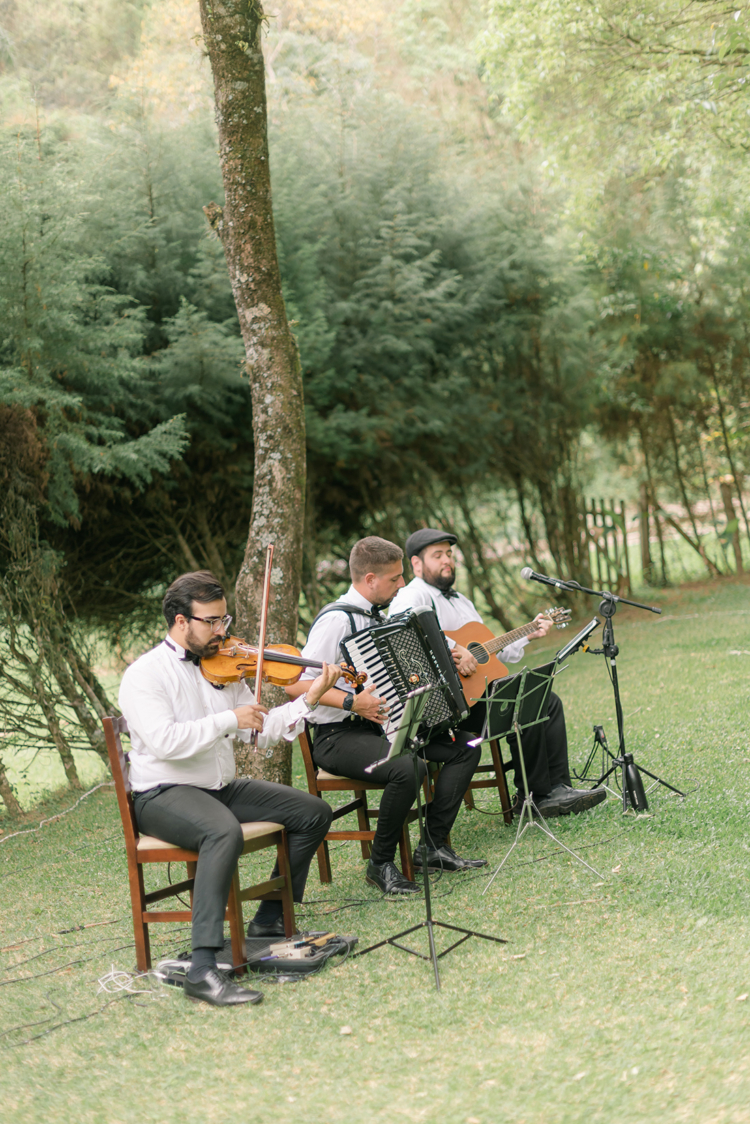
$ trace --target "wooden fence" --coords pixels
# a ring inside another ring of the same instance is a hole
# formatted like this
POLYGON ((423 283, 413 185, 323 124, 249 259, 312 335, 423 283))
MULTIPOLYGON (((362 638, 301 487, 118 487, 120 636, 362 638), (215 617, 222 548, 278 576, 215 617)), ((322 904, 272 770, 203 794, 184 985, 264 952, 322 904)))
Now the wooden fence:
POLYGON ((584 500, 584 510, 581 517, 585 536, 589 547, 589 563, 592 580, 600 588, 605 588, 622 595, 631 595, 632 589, 630 563, 627 547, 627 519, 625 503, 621 500, 599 498, 584 500))

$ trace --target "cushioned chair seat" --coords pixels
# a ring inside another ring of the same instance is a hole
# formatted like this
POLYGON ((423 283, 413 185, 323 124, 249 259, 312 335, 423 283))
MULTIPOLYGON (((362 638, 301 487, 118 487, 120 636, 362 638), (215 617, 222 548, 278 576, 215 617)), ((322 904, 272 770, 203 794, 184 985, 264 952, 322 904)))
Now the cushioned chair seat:
MULTIPOLYGON (((246 842, 251 839, 257 838, 272 831, 283 830, 283 825, 274 822, 258 821, 259 822, 244 823, 240 825, 243 833, 243 840, 246 842)), ((151 836, 141 835, 137 839, 136 850, 163 850, 172 849, 178 845, 167 842, 151 836)))

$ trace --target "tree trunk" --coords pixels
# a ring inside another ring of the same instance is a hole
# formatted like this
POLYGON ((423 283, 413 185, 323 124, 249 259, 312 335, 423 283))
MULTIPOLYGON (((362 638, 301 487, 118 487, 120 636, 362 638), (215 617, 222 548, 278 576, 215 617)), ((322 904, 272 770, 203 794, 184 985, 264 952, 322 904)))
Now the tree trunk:
POLYGON ((12 787, 8 779, 2 759, 0 757, 0 797, 3 801, 9 814, 13 816, 22 816, 23 810, 15 795, 12 787))
MULTIPOLYGON (((264 65, 260 37, 264 15, 259 0, 199 0, 204 39, 213 72, 220 158, 225 194, 224 210, 211 202, 204 212, 223 245, 245 346, 253 413, 254 459, 253 501, 247 547, 236 587, 237 633, 251 641, 257 638, 266 546, 275 544, 267 640, 294 642, 300 589, 305 486, 305 428, 301 371, 297 348, 287 320, 277 258, 270 183, 264 65)), ((269 762, 262 753, 252 754, 251 772, 268 778, 290 780, 291 750, 285 743, 269 762)), ((270 691, 263 701, 275 702, 270 691)))
POLYGON ((650 549, 650 521, 648 485, 642 481, 640 489, 640 545, 642 580, 644 584, 651 584, 652 578, 652 561, 650 549))
POLYGON ((736 571, 739 575, 743 573, 743 563, 737 517, 735 512, 732 491, 733 478, 729 476, 720 478, 720 489, 727 522, 727 530, 733 523, 736 529, 730 534, 735 557, 736 571))
MULTIPOLYGON (((725 452, 733 480, 737 488, 739 504, 748 537, 750 541, 750 525, 742 497, 741 478, 737 471, 727 428, 723 403, 719 387, 718 378, 714 363, 709 356, 708 363, 715 392, 725 452)), ((737 572, 742 572, 740 567, 737 572)), ((737 553, 737 547, 734 552, 737 553)))

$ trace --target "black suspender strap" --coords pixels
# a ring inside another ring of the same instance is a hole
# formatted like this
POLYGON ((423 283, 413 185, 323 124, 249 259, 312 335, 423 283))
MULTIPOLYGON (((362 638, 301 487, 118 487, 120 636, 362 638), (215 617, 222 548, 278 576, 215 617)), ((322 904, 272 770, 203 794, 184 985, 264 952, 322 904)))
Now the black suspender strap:
POLYGON ((323 607, 312 622, 310 633, 321 617, 330 612, 343 612, 348 616, 350 625, 350 635, 354 634, 357 630, 354 623, 354 614, 367 618, 375 624, 384 623, 382 616, 376 616, 371 612, 346 602, 335 602, 323 607))

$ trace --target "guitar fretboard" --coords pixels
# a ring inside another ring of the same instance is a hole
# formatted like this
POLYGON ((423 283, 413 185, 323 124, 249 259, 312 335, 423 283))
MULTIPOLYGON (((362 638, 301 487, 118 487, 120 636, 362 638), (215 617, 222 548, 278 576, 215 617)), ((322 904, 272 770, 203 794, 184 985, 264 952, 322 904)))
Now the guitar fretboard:
POLYGON ((534 621, 530 623, 493 639, 483 644, 483 647, 490 653, 494 653, 502 650, 506 647, 518 640, 536 631, 538 626, 534 621))

